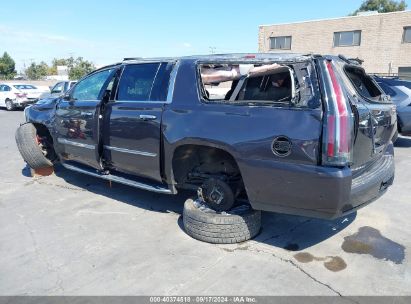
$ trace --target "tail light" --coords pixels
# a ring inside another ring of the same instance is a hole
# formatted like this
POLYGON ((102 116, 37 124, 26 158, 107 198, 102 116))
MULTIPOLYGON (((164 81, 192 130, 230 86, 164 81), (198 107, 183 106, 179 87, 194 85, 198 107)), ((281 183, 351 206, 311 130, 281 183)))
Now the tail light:
POLYGON ((25 93, 14 93, 17 98, 23 98, 27 96, 27 94, 25 93))
POLYGON ((344 166, 349 165, 352 161, 352 120, 351 109, 341 86, 337 75, 331 61, 326 61, 325 66, 326 81, 328 84, 326 89, 327 93, 328 101, 326 105, 326 110, 323 137, 323 164, 333 166, 344 166))

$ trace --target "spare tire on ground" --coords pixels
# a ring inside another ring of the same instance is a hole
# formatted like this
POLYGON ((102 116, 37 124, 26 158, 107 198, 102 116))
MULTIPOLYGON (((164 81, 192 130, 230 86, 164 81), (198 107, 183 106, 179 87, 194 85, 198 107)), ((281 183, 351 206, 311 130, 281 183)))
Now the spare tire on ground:
POLYGON ((34 125, 30 123, 27 123, 20 126, 17 130, 15 136, 16 143, 22 157, 27 164, 33 169, 38 169, 45 168, 53 166, 53 163, 46 156, 45 148, 44 150, 39 142, 39 138, 37 135, 37 131, 34 125))
POLYGON ((184 205, 183 218, 184 228, 188 235, 201 241, 217 244, 229 244, 243 242, 252 238, 259 233, 261 226, 261 211, 254 210, 247 204, 236 206, 228 212, 217 212, 209 208, 199 200, 187 199, 184 205))

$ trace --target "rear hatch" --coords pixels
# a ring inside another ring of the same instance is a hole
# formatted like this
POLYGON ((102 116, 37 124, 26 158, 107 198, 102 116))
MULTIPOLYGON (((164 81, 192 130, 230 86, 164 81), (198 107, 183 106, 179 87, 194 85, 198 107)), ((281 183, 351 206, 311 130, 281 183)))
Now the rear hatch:
POLYGON ((381 157, 390 143, 396 130, 396 107, 385 94, 377 84, 373 78, 366 74, 363 68, 355 65, 345 64, 343 67, 343 75, 349 79, 348 90, 354 110, 358 110, 358 114, 363 113, 359 118, 356 132, 357 134, 354 142, 353 169, 360 169, 368 163, 372 163, 381 157), (370 146, 370 148, 365 147, 370 146))
MULTIPOLYGON (((339 58, 333 57, 333 59, 328 60, 324 63, 325 77, 325 82, 330 88, 331 94, 328 94, 328 104, 332 103, 335 98, 337 117, 342 115, 338 108, 340 103, 346 106, 346 124, 340 124, 330 128, 330 124, 326 121, 324 134, 330 133, 330 129, 335 134, 333 138, 328 137, 324 139, 327 144, 324 147, 326 151, 325 156, 323 152, 323 164, 328 165, 340 165, 349 164, 353 172, 354 177, 365 170, 381 157, 389 145, 396 131, 396 113, 395 106, 383 92, 372 78, 366 74, 364 70, 360 65, 352 64, 339 58), (329 144, 333 139, 340 148, 336 153, 343 151, 345 154, 338 155, 337 159, 329 159, 329 144), (345 150, 345 145, 349 148, 345 150), (343 132, 347 132, 346 136, 343 132)), ((330 112, 326 108, 326 113, 330 112)))

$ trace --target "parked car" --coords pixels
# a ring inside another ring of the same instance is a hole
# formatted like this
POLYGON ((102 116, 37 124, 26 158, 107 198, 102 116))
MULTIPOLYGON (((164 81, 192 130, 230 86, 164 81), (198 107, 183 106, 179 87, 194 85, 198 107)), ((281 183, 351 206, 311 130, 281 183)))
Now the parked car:
POLYGON ((74 86, 74 84, 78 81, 61 81, 56 84, 51 88, 50 92, 43 93, 40 97, 39 99, 46 99, 55 98, 59 97, 65 93, 74 86))
POLYGON ((96 70, 79 81, 73 89, 52 104, 33 105, 25 111, 27 123, 20 126, 16 133, 16 141, 23 159, 34 169, 52 165, 58 161, 67 169, 112 181, 163 194, 177 194, 182 188, 191 190, 198 195, 184 203, 183 223, 187 233, 195 238, 212 243, 232 243, 246 240, 259 233, 261 222, 261 210, 330 219, 343 216, 356 210, 379 198, 394 181, 394 153, 392 141, 397 125, 395 107, 362 67, 341 57, 282 54, 218 55, 155 59, 131 59, 96 70))
POLYGON ((0 107, 6 107, 6 109, 10 111, 16 108, 23 108, 28 105, 32 104, 38 100, 38 93, 31 93, 30 91, 36 89, 28 89, 27 86, 29 85, 25 85, 10 83, 5 84, 0 84, 0 107))
POLYGON ((12 78, 15 80, 27 80, 27 77, 24 75, 19 74, 17 75, 16 75, 12 78))
POLYGON ((18 89, 27 94, 27 96, 29 99, 38 100, 42 94, 49 93, 50 91, 48 87, 46 86, 36 86, 31 84, 17 83, 16 84, 12 84, 14 87, 18 89))
POLYGON ((375 77, 375 79, 379 85, 387 95, 391 96, 393 103, 397 105, 398 128, 398 132, 403 135, 411 136, 411 81, 407 81, 396 78, 389 78, 375 77))

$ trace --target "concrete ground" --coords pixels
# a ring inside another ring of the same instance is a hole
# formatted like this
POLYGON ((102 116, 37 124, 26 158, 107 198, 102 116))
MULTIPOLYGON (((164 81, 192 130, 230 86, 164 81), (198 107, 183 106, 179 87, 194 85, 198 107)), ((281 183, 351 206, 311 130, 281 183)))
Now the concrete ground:
POLYGON ((396 148, 396 179, 394 184, 382 198, 351 216, 333 221, 325 221, 263 212, 263 229, 254 240, 236 245, 213 245, 193 240, 183 231, 181 215, 185 195, 171 196, 155 194, 116 184, 110 189, 107 182, 58 168, 55 175, 32 178, 19 154, 14 141, 14 132, 23 118, 22 111, 10 112, 0 109, 0 153, 3 164, 0 176, 0 295, 255 295, 411 295, 411 203, 411 138, 400 138, 396 148))

